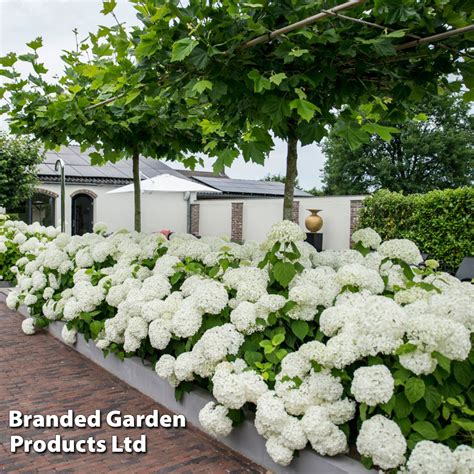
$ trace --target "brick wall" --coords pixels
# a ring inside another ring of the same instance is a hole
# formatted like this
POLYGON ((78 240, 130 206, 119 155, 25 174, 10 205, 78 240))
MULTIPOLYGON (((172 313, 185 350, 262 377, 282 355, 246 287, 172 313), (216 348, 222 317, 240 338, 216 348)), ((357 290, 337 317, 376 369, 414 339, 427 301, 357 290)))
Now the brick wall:
MULTIPOLYGON (((358 220, 359 212, 362 206, 362 200, 351 200, 350 203, 350 240, 353 233, 356 229, 358 224, 358 220)), ((351 246, 352 244, 351 239, 349 243, 351 246)))
POLYGON ((190 208, 191 216, 191 233, 195 235, 199 235, 199 231, 200 211, 200 204, 191 204, 190 208))
POLYGON ((231 240, 237 242, 241 242, 243 239, 243 209, 244 203, 232 203, 231 224, 231 240))

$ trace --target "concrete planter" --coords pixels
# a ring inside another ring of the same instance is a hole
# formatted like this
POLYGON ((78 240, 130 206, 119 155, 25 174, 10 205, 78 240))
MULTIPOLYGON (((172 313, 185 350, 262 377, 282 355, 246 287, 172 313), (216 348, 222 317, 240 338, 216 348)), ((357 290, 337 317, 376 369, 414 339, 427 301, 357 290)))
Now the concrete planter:
MULTIPOLYGON (((122 362, 112 354, 107 357, 94 345, 92 341, 86 342, 82 335, 78 334, 75 350, 123 381, 172 411, 186 416, 188 422, 199 428, 198 414, 201 408, 212 399, 211 395, 203 389, 198 388, 185 395, 180 403, 175 400, 174 389, 168 383, 157 376, 150 365, 144 365, 138 357, 126 359, 122 362)), ((251 420, 246 420, 243 424, 232 432, 230 436, 219 438, 220 442, 260 465, 276 473, 289 474, 366 474, 373 471, 369 471, 357 461, 344 455, 333 457, 323 457, 308 448, 300 452, 289 467, 283 467, 273 462, 266 452, 265 445, 265 439, 258 434, 251 420)), ((48 333, 61 340, 61 332, 64 322, 54 322, 48 328, 48 333)), ((0 290, 0 301, 5 301, 8 290, 0 290)), ((19 307, 19 313, 26 317, 26 307, 19 307)))
POLYGON ((0 280, 0 288, 11 288, 13 287, 12 283, 8 282, 9 281, 0 280))

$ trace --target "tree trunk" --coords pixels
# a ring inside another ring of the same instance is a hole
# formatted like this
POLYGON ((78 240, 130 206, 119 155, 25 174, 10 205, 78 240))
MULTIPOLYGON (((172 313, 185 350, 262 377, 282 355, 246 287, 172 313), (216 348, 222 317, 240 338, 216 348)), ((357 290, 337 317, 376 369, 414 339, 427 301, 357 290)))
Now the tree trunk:
POLYGON ((133 166, 133 172, 134 194, 134 225, 135 231, 140 232, 141 230, 141 192, 140 169, 139 160, 140 154, 137 148, 133 154, 132 158, 133 166))
POLYGON ((294 191, 297 174, 297 145, 298 141, 297 137, 290 134, 288 139, 287 148, 287 160, 285 184, 284 190, 283 213, 283 219, 293 221, 293 207, 294 191))

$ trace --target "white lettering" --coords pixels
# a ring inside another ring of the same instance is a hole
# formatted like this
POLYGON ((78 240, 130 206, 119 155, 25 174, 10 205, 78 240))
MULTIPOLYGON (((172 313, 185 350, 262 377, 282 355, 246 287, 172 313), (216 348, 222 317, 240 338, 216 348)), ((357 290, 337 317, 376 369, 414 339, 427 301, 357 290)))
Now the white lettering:
POLYGON ((17 410, 11 410, 9 413, 9 427, 14 428, 23 426, 22 412, 17 410))
POLYGON ((10 443, 10 452, 15 453, 17 448, 23 445, 24 443, 23 437, 19 436, 11 436, 10 443))

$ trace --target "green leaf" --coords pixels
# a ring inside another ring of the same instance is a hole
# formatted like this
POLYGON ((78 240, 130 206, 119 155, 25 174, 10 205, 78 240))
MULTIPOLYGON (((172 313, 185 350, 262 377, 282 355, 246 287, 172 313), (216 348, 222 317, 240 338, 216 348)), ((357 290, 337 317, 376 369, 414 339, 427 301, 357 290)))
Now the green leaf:
POLYGON ((415 403, 423 397, 425 393, 425 383, 420 379, 413 377, 406 382, 404 392, 409 402, 413 404, 415 403))
POLYGON ((137 98, 141 93, 141 90, 139 89, 137 90, 133 90, 129 92, 126 96, 125 104, 127 105, 137 98))
POLYGON ((285 339, 285 335, 280 333, 281 334, 276 334, 272 339, 272 344, 275 346, 277 346, 281 344, 285 339))
POLYGON ((412 406, 408 401, 404 393, 400 393, 396 395, 396 401, 394 409, 396 416, 400 419, 405 418, 410 414, 412 410, 412 406))
POLYGON ((184 38, 177 41, 173 44, 171 58, 171 62, 181 61, 185 58, 190 55, 193 50, 199 43, 191 38, 184 38))
POLYGON ((299 116, 304 120, 309 122, 314 116, 316 111, 321 112, 321 109, 307 100, 298 98, 300 99, 295 99, 290 102, 290 109, 296 109, 299 116))
POLYGON ((431 354, 436 360, 437 360, 439 364, 446 372, 450 373, 451 369, 451 363, 450 359, 449 359, 440 353, 436 351, 431 354))
POLYGON ((281 360, 287 355, 288 351, 286 349, 280 348, 275 353, 276 357, 280 360, 281 360))
POLYGON ((43 43, 42 44, 42 39, 41 37, 37 37, 36 39, 26 44, 28 47, 36 51, 38 49, 42 47, 43 43))
POLYGON ((213 86, 213 84, 211 81, 205 80, 200 80, 193 86, 192 90, 197 92, 202 93, 206 90, 212 90, 213 86))
POLYGON ((274 74, 269 78, 270 82, 279 86, 282 81, 287 78, 287 75, 284 73, 276 73, 278 74, 274 74))
POLYGON ((405 343, 398 347, 398 348, 395 353, 397 354, 395 355, 400 355, 410 353, 416 350, 417 348, 418 347, 414 344, 410 343, 405 343))
POLYGON ((453 362, 453 370, 454 376, 457 382, 463 386, 467 388, 472 383, 473 375, 472 368, 468 362, 453 362))
POLYGON ((458 425, 464 430, 471 432, 473 432, 474 430, 474 421, 467 419, 463 419, 465 418, 461 419, 453 419, 453 422, 458 425))
POLYGON ((371 470, 373 466, 373 462, 371 458, 370 457, 362 456, 361 457, 361 462, 366 469, 371 470))
POLYGON ((438 390, 432 385, 428 385, 425 389, 425 393, 424 398, 427 409, 432 413, 436 411, 441 404, 442 400, 442 397, 438 390))
POLYGON ((460 426, 456 425, 457 424, 452 423, 441 429, 438 433, 438 440, 443 441, 447 440, 456 435, 460 428, 460 426))
POLYGON ((90 329, 91 333, 93 339, 96 339, 99 333, 100 333, 104 326, 104 322, 102 321, 92 321, 90 325, 90 329))
POLYGON ((263 91, 263 90, 267 90, 271 88, 271 81, 260 74, 256 69, 253 69, 249 72, 247 77, 253 81, 254 85, 254 92, 259 93, 263 91))
POLYGON ((252 351, 246 351, 244 354, 244 358, 248 365, 251 366, 258 362, 261 362, 263 358, 262 354, 260 352, 252 351))
POLYGON ((291 322, 291 329, 295 336, 302 341, 303 341, 306 336, 308 335, 309 331, 309 324, 305 321, 297 320, 295 320, 291 322))
POLYGON ((272 274, 275 279, 278 283, 284 287, 287 287, 289 283, 294 277, 296 275, 296 271, 293 264, 289 262, 278 261, 272 268, 272 274))
POLYGON ((115 8, 117 3, 116 0, 104 0, 103 3, 103 8, 101 11, 102 14, 106 15, 112 12, 115 8))
POLYGON ((377 123, 366 123, 360 128, 365 131, 371 134, 376 134, 380 136, 384 141, 389 141, 393 138, 392 135, 394 133, 398 133, 400 132, 397 128, 388 126, 384 126, 377 123))
POLYGON ((436 429, 430 422, 426 421, 417 421, 412 425, 412 429, 421 435, 425 439, 430 440, 434 440, 438 438, 438 434, 436 429))
POLYGON ((86 322, 88 324, 90 324, 93 317, 94 316, 90 313, 85 312, 81 312, 79 318, 86 322))

